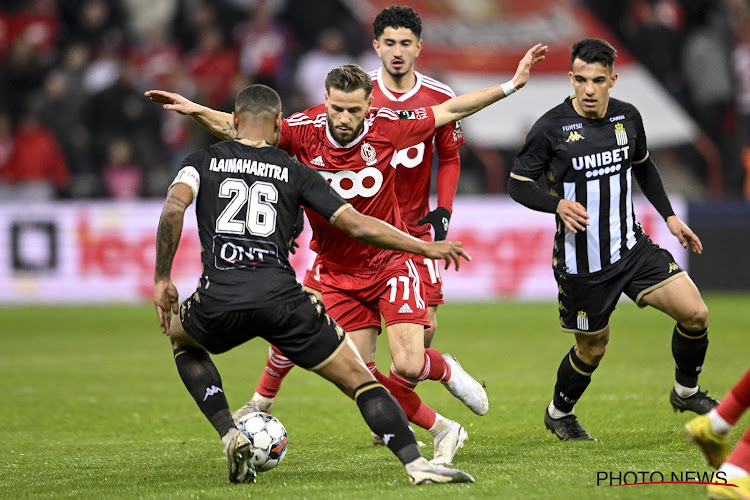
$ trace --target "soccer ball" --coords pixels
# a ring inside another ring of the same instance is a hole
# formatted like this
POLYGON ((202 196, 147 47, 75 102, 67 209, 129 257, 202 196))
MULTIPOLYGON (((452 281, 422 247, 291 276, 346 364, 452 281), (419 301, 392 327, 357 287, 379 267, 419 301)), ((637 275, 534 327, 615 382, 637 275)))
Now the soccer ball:
POLYGON ((286 454, 288 441, 287 434, 284 425, 275 417, 265 412, 255 412, 246 415, 237 422, 237 427, 250 440, 252 453, 251 461, 258 472, 272 470, 281 462, 286 454))

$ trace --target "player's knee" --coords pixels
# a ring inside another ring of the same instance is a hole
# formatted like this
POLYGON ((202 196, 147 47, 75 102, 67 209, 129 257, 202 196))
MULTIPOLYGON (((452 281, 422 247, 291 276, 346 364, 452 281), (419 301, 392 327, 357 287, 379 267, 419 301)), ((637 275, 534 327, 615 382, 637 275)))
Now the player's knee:
POLYGON ((403 377, 412 380, 417 379, 421 374, 423 368, 424 360, 420 359, 418 363, 416 359, 412 360, 404 358, 398 360, 394 359, 393 367, 398 374, 403 377))
POLYGON ((692 331, 699 331, 707 328, 708 322, 708 309, 706 305, 702 300, 700 302, 688 310, 684 317, 680 318, 679 323, 692 331))
POLYGON ((603 341, 597 341, 599 342, 581 343, 577 344, 576 353, 581 360, 590 365, 595 366, 599 364, 606 352, 607 342, 603 341))

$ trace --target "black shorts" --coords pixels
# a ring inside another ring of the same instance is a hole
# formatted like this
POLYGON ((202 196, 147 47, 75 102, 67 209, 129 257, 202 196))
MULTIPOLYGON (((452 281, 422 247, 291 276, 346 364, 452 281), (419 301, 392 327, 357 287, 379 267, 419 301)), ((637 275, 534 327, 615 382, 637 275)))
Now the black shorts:
POLYGON ((561 329, 565 332, 592 334, 597 334, 609 325, 609 319, 622 293, 624 293, 640 307, 646 307, 642 300, 643 296, 679 277, 686 274, 676 263, 670 252, 649 241, 644 242, 644 248, 632 255, 624 262, 617 263, 610 269, 588 276, 567 275, 554 271, 558 286, 558 303, 561 329))
POLYGON ((212 354, 225 352, 255 337, 261 337, 281 350, 285 356, 297 365, 306 369, 315 370, 322 368, 343 348, 347 340, 344 330, 326 313, 322 303, 311 294, 301 291, 294 299, 276 305, 259 308, 230 311, 206 311, 195 294, 183 302, 180 308, 180 317, 183 328, 188 335, 212 354))

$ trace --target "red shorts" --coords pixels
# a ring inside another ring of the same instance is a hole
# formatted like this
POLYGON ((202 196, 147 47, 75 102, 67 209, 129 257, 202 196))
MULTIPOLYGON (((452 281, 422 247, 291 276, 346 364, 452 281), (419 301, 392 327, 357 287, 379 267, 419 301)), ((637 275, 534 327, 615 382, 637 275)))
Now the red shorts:
POLYGON ((317 253, 313 253, 314 257, 311 261, 306 271, 302 284, 307 287, 314 290, 320 292, 322 288, 321 286, 320 273, 321 262, 319 257, 317 253))
MULTIPOLYGON (((414 256, 413 261, 420 277, 427 301, 428 306, 435 306, 444 303, 442 284, 440 273, 441 260, 435 260, 420 256, 414 256)), ((321 291, 320 271, 321 263, 317 253, 308 267, 303 280, 303 285, 314 290, 321 291)))
POLYGON ((369 327, 381 328, 381 314, 387 326, 400 323, 409 323, 418 324, 426 327, 430 325, 427 313, 424 289, 414 262, 410 259, 400 265, 377 274, 352 274, 329 269, 321 265, 320 272, 324 305, 329 315, 336 320, 343 329, 348 332, 369 327))
POLYGON ((444 261, 431 259, 416 255, 412 258, 419 273, 426 296, 428 306, 436 306, 444 303, 442 284, 442 280, 440 274, 440 268, 444 261))

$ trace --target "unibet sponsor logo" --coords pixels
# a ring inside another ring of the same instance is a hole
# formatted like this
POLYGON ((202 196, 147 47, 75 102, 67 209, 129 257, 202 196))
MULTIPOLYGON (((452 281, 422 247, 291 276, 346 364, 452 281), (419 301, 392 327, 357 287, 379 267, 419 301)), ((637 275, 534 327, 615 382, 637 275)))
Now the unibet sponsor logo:
POLYGON ((583 140, 586 138, 580 134, 580 133, 576 131, 571 131, 568 138, 565 142, 574 142, 579 140, 583 140))
POLYGON ((571 159, 572 166, 576 171, 586 170, 586 178, 601 176, 612 173, 619 172, 622 168, 622 162, 629 160, 629 146, 626 145, 623 147, 584 156, 575 157, 571 159))

